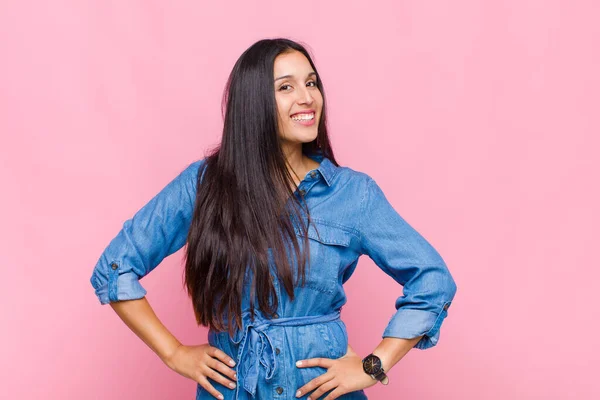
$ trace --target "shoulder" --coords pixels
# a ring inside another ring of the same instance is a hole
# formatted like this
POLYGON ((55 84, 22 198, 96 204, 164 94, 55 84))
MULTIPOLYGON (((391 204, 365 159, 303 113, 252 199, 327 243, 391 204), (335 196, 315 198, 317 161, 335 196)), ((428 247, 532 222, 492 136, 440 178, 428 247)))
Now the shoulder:
POLYGON ((337 172, 334 180, 336 185, 346 186, 349 185, 354 187, 358 189, 366 190, 369 182, 373 180, 371 176, 364 171, 360 171, 351 167, 347 166, 341 166, 337 168, 337 172))
POLYGON ((203 172, 205 164, 206 166, 207 158, 205 157, 188 163, 185 167, 180 173, 180 176, 185 179, 196 184, 199 174, 203 172))
MULTIPOLYGON (((203 167, 206 163, 207 158, 201 158, 193 161, 189 161, 181 166, 177 174, 167 186, 167 188, 178 193, 186 193, 189 195, 190 199, 195 198, 195 193, 197 189, 199 176, 204 168, 203 167)), ((180 194, 176 195, 180 197, 180 194)))
POLYGON ((197 174, 202 166, 206 164, 207 158, 202 158, 196 160, 189 163, 183 172, 186 172, 190 174, 197 174))
POLYGON ((361 212, 364 212, 369 203, 376 202, 381 198, 385 198, 386 197, 382 188, 372 176, 366 172, 355 169, 347 166, 338 167, 338 172, 335 180, 335 184, 346 197, 358 201, 361 212))

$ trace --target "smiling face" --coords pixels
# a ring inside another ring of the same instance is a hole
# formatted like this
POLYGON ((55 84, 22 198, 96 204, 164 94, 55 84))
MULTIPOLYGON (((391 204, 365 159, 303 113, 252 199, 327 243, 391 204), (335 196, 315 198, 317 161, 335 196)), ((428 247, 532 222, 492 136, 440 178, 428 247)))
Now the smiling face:
POLYGON ((323 102, 323 97, 317 86, 317 77, 307 58, 301 52, 293 51, 277 55, 274 64, 274 84, 280 130, 279 134, 285 144, 293 144, 311 142, 317 137, 323 102))

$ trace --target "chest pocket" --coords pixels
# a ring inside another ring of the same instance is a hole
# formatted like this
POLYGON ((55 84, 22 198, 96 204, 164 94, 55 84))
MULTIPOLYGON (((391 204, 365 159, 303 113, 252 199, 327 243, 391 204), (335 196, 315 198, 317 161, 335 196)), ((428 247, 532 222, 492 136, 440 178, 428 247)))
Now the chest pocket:
MULTIPOLYGON (((310 267, 306 272, 306 283, 304 287, 310 288, 325 293, 334 293, 339 280, 339 273, 342 262, 349 249, 353 234, 351 230, 334 223, 325 220, 313 218, 308 230, 308 234, 310 249, 310 267)), ((298 229, 296 233, 299 238, 300 245, 302 249, 303 234, 298 229)))

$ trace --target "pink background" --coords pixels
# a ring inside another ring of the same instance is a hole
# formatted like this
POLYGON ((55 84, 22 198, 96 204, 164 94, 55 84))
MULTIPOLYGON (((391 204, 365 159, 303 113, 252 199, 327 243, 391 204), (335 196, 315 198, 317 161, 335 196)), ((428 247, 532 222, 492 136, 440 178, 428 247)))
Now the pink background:
MULTIPOLYGON (((141 1, 5 1, 0 2, 0 96, 1 262, 0 299, 2 320, 0 366, 3 399, 193 399, 196 384, 170 370, 125 326, 109 306, 100 306, 88 281, 98 256, 124 222, 191 161, 201 157, 205 149, 219 142, 221 130, 220 99, 226 78, 238 56, 260 38, 285 36, 308 44, 323 78, 329 103, 331 136, 339 162, 376 178, 397 210, 442 253, 458 285, 458 293, 443 326, 438 346, 426 351, 414 349, 390 371, 391 385, 366 389, 371 399, 599 399, 598 272, 599 179, 600 7, 596 1, 361 1, 251 2, 141 1)), ((365 257, 346 287, 349 301, 343 312, 351 344, 364 356, 378 344, 401 288, 365 257)), ((168 258, 142 282, 158 316, 184 344, 205 343, 207 330, 196 327, 189 301, 182 288, 181 251, 168 258)))

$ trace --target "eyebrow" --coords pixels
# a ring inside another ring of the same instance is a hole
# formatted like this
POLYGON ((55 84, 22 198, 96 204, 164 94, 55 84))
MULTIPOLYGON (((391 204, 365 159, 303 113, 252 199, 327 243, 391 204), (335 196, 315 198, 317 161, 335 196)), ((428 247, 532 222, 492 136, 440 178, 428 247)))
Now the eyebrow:
MULTIPOLYGON (((279 77, 275 79, 275 82, 281 79, 290 78, 294 77, 292 76, 294 75, 285 75, 280 77, 279 77)), ((316 77, 316 72, 312 71, 314 72, 309 73, 307 77, 308 77, 315 75, 316 77)))

